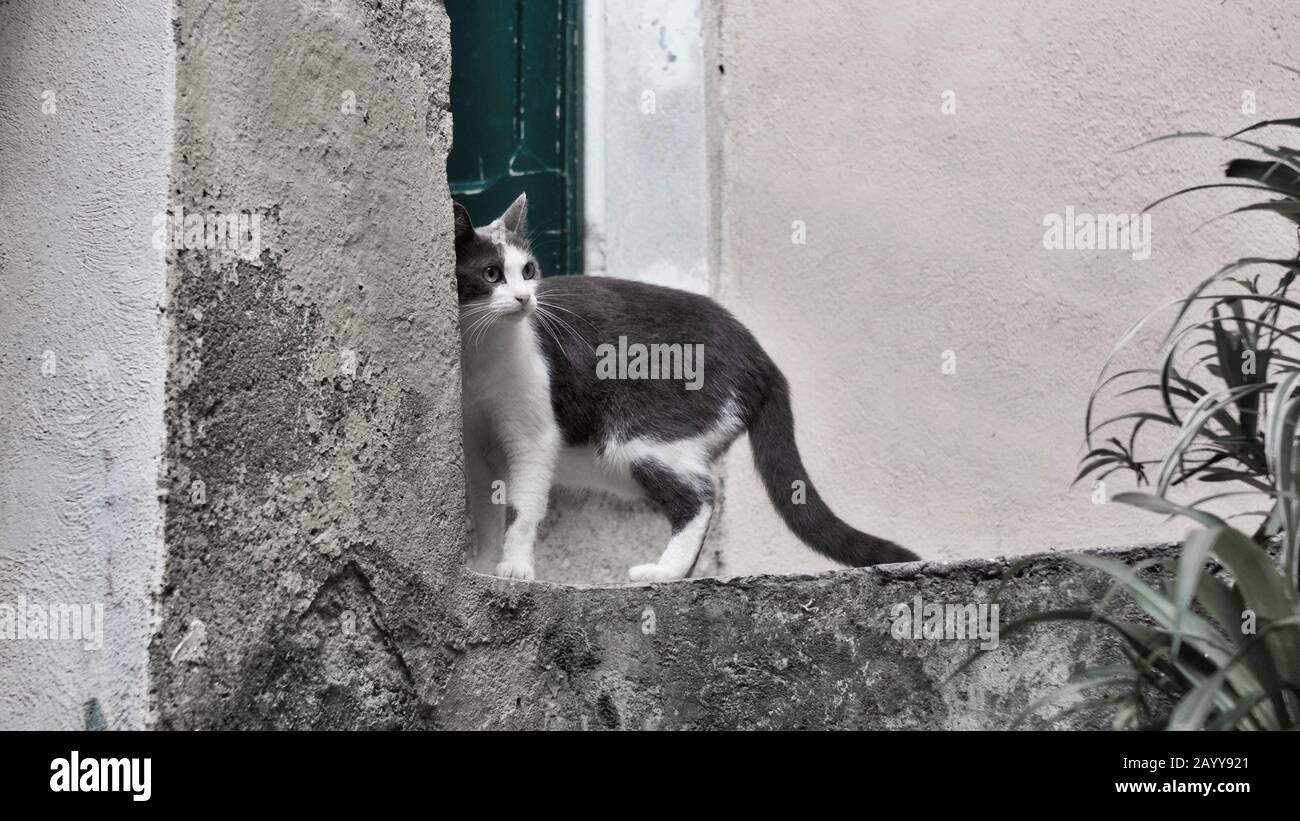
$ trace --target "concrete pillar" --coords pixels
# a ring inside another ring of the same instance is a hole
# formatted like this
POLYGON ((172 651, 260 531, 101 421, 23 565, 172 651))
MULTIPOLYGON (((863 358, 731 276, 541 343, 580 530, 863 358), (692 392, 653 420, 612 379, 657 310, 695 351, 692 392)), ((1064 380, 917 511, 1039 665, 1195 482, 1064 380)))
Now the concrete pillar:
POLYGON ((459 414, 459 362, 449 198, 444 172, 452 129, 448 112, 449 28, 442 4, 433 0, 388 4, 213 4, 183 0, 176 8, 177 93, 171 204, 188 212, 248 216, 250 228, 238 250, 179 249, 170 256, 172 342, 166 412, 168 439, 167 563, 162 596, 162 626, 151 652, 162 726, 224 723, 236 703, 246 716, 269 695, 261 690, 296 651, 325 666, 323 690, 308 697, 321 724, 403 722, 418 704, 404 662, 393 660, 386 608, 402 586, 433 592, 461 573, 464 527, 459 414))

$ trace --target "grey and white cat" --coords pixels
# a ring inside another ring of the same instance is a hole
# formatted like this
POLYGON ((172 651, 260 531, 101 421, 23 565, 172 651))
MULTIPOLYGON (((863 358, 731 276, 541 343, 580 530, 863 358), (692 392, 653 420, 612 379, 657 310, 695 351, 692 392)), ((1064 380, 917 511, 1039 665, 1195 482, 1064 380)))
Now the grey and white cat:
POLYGON ((533 547, 553 483, 602 490, 626 498, 646 499, 669 519, 673 536, 657 562, 633 566, 628 574, 633 581, 660 581, 687 577, 696 561, 714 506, 713 464, 742 432, 749 432, 755 463, 772 503, 795 535, 812 548, 842 563, 855 566, 916 560, 918 556, 893 543, 856 530, 834 515, 809 481, 797 450, 787 381, 749 332, 730 313, 706 297, 659 286, 606 277, 562 277, 543 280, 527 236, 527 201, 522 195, 496 221, 476 230, 463 206, 455 204, 455 237, 463 358, 463 405, 468 497, 480 555, 496 558, 495 575, 520 579, 534 578, 533 547), (678 378, 618 379, 598 369, 599 354, 617 345, 621 336, 625 344, 703 346, 703 378, 690 385, 678 378), (507 528, 500 492, 504 481, 504 499, 515 515, 507 528))

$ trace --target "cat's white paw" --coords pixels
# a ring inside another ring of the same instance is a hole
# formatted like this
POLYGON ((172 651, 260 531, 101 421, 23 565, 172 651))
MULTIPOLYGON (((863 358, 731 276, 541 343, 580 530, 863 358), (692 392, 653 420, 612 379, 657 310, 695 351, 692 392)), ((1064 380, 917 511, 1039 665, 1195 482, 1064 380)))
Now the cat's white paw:
POLYGON ((534 568, 531 563, 519 562, 503 561, 496 566, 495 575, 500 577, 512 579, 530 580, 534 580, 534 568))
POLYGON ((682 578, 682 574, 677 573, 658 564, 651 563, 632 566, 629 571, 629 578, 633 581, 649 581, 653 582, 674 580, 682 578))

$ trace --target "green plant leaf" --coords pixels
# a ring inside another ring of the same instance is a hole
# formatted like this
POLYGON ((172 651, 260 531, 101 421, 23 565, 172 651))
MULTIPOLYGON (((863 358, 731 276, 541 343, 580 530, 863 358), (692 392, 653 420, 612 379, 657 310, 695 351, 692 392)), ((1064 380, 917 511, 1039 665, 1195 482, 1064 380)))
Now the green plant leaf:
POLYGON ((1290 196, 1300 196, 1300 173, 1281 161, 1270 162, 1258 160, 1238 158, 1230 161, 1225 169, 1225 177, 1249 179, 1290 192, 1290 196))
MULTIPOLYGON (((1260 632, 1244 643, 1215 674, 1198 685, 1180 701, 1171 715, 1169 725, 1170 730, 1191 730, 1202 729, 1224 685, 1235 667, 1253 647, 1257 641, 1261 641, 1278 629, 1300 627, 1300 615, 1295 615, 1266 625, 1260 632)), ((1246 695, 1254 700, 1256 693, 1263 695, 1264 691, 1260 690, 1246 695)), ((1268 729, 1281 729, 1281 724, 1275 724, 1268 729)), ((1256 698, 1255 703, 1263 703, 1256 698)))
POLYGON ((1257 122, 1247 127, 1232 133, 1228 137, 1236 137, 1242 134, 1261 129, 1270 126, 1278 126, 1276 125, 1295 127, 1300 127, 1300 118, 1287 118, 1285 119, 1276 119, 1257 122))
POLYGON ((1232 709, 1219 715, 1206 729, 1213 731, 1223 731, 1237 729, 1241 723, 1262 700, 1266 697, 1266 693, 1253 693, 1240 699, 1232 709))
POLYGON ((1229 527, 1222 519, 1207 512, 1177 504, 1163 497, 1153 493, 1131 491, 1118 494, 1111 498, 1115 501, 1170 516, 1181 516, 1194 520, 1208 528, 1229 527))
POLYGON ((1183 620, 1188 612, 1216 536, 1216 530, 1202 529, 1191 532, 1184 541, 1176 572, 1173 601, 1174 611, 1173 637, 1172 654, 1177 655, 1181 645, 1183 620))

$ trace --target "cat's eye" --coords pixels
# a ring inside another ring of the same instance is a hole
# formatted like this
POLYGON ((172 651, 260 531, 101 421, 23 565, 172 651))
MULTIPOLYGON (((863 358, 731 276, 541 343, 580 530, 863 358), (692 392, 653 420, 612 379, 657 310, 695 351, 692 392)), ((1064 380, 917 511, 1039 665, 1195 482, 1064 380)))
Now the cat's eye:
POLYGON ((533 279, 537 274, 537 267, 535 263, 530 261, 524 266, 523 273, 524 279, 533 279))
POLYGON ((483 269, 483 277, 490 283, 495 283, 501 280, 502 276, 502 272, 500 268, 495 266, 489 266, 483 269))

